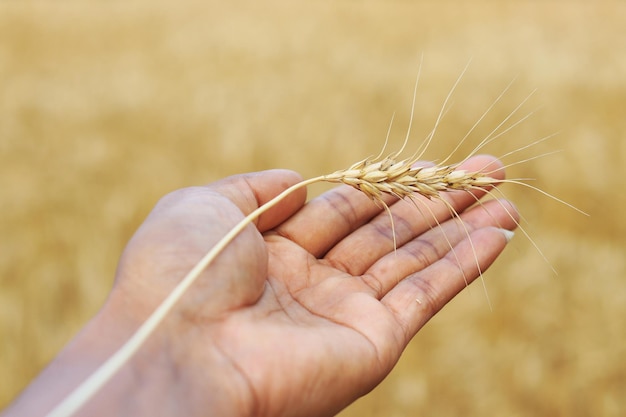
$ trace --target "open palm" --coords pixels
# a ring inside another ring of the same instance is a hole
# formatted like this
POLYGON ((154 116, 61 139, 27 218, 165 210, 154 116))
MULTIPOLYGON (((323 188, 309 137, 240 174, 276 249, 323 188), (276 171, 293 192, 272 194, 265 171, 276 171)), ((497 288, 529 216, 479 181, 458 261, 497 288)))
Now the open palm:
MULTIPOLYGON (((297 191, 242 232, 206 270, 131 362, 82 411, 89 415, 119 411, 115 399, 122 399, 124 414, 179 415, 330 416, 374 387, 389 373, 410 340, 426 322, 494 260, 506 244, 507 236, 502 230, 516 227, 516 211, 508 202, 494 200, 471 208, 478 196, 462 192, 446 195, 449 206, 440 202, 387 200, 392 215, 358 191, 342 185, 305 204, 305 191, 297 191), (460 223, 449 207, 462 214, 460 223)), ((94 361, 94 366, 143 321, 200 257, 243 217, 300 179, 294 172, 277 170, 231 177, 204 187, 187 188, 170 194, 159 203, 130 242, 120 262, 115 286, 105 307, 64 355, 72 358, 99 336, 110 341, 94 361)), ((466 169, 479 169, 494 161, 489 157, 476 157, 466 163, 466 169)))

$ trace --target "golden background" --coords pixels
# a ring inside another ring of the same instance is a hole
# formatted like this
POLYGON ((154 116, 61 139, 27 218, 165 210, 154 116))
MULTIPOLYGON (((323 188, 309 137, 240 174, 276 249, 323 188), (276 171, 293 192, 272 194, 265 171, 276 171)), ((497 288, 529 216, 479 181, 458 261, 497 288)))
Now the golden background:
POLYGON ((626 411, 626 244, 625 187, 626 129, 626 5, 622 2, 411 2, 407 1, 227 2, 0 2, 0 9, 0 408, 10 402, 99 308, 111 286, 118 257, 130 236, 160 196, 174 189, 209 182, 231 174, 280 167, 294 169, 308 177, 340 169, 381 149, 392 112, 396 111, 392 147, 399 147, 408 121, 414 77, 424 56, 411 144, 415 149, 431 128, 444 98, 466 64, 472 60, 426 159, 443 159, 511 79, 514 85, 468 140, 474 145, 537 88, 521 114, 539 110, 485 151, 500 155, 558 131, 553 139, 507 158, 510 163, 555 150, 561 152, 509 168, 509 177, 533 177, 535 185, 590 213, 588 218, 531 190, 514 186, 502 187, 525 215, 524 227, 549 259, 548 264, 520 232, 485 278, 494 311, 489 310, 483 290, 475 285, 456 299, 415 338, 391 375, 373 392, 342 412, 340 416, 538 416, 611 416, 626 411))

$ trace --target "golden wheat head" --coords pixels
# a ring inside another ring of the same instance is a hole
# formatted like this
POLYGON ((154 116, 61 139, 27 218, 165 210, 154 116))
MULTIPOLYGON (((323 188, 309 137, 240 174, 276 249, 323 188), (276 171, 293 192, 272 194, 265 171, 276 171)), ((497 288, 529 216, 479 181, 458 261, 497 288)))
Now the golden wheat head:
POLYGON ((440 192, 459 191, 467 191, 479 188, 486 190, 501 181, 481 172, 471 172, 459 169, 457 164, 451 165, 438 165, 430 167, 415 166, 416 158, 410 158, 397 161, 391 156, 378 161, 366 159, 353 165, 346 170, 341 170, 323 177, 323 181, 342 183, 354 187, 376 201, 381 201, 382 194, 389 194, 402 199, 418 194, 430 199, 441 199, 440 192))

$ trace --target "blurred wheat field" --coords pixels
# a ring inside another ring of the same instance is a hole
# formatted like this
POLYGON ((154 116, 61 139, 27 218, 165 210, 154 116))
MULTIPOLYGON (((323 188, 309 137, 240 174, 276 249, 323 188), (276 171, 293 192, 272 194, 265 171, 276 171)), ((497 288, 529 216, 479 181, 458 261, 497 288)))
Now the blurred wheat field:
POLYGON ((390 376, 374 391, 342 412, 340 416, 487 415, 528 416, 618 416, 626 410, 626 221, 621 209, 626 203, 626 29, 626 4, 619 2, 322 2, 35 2, 0 2, 0 376, 0 408, 9 403, 101 306, 112 284, 116 263, 125 244, 159 197, 176 188, 207 183, 231 174, 279 167, 294 169, 308 177, 334 171, 380 151, 391 115, 396 112, 391 145, 400 144, 408 121, 413 82, 422 53, 424 58, 411 143, 416 147, 431 129, 445 96, 467 62, 472 60, 426 158, 443 159, 513 77, 514 85, 468 141, 475 145, 533 90, 538 90, 523 108, 540 111, 485 150, 498 156, 557 131, 559 135, 519 156, 517 160, 558 149, 560 153, 509 168, 509 177, 533 177, 535 185, 591 213, 589 219, 533 191, 508 185, 502 191, 518 205, 526 220, 524 225, 550 261, 548 265, 520 233, 486 276, 493 312, 477 286, 460 295, 415 338, 390 376))

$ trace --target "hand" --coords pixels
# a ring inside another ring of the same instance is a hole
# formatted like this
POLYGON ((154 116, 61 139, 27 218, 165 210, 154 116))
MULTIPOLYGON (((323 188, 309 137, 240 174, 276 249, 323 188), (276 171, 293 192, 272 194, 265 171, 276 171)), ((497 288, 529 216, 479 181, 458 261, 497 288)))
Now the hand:
MULTIPOLYGON (((387 198, 393 217, 393 229, 387 212, 358 191, 342 185, 305 204, 306 191, 299 189, 244 230, 202 274, 162 324, 126 366, 77 414, 82 415, 144 415, 315 416, 332 415, 377 385, 390 372, 405 347, 421 327, 453 297, 480 274, 492 263, 507 243, 506 229, 515 229, 518 214, 508 202, 494 200, 468 209, 482 193, 448 193, 445 198, 465 222, 462 227, 445 204, 423 200, 414 203, 387 198)), ((231 177, 206 186, 182 189, 163 198, 130 241, 120 261, 114 288, 102 310, 7 412, 11 415, 33 415, 50 409, 119 347, 193 266, 236 222, 301 178, 291 171, 276 170, 231 177)), ((484 167, 488 157, 474 157, 464 165, 468 169, 484 167)))

